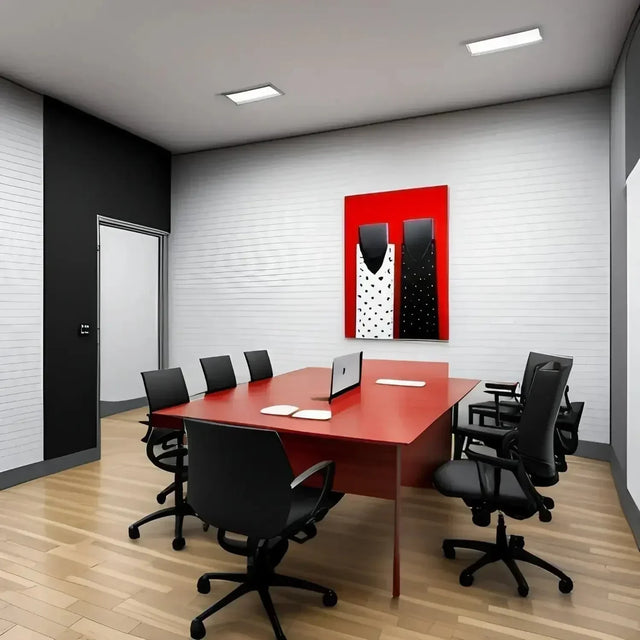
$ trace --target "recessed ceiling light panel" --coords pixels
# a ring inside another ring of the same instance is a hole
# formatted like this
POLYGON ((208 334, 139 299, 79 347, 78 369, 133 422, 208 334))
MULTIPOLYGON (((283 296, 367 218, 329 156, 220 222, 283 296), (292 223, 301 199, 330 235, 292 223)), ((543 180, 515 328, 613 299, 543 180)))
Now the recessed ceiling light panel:
POLYGON ((283 92, 270 84, 265 85, 245 90, 226 93, 222 94, 236 104, 239 105, 271 98, 283 95, 283 92))
POLYGON ((539 28, 535 28, 527 30, 473 42, 467 43, 466 46, 470 54, 474 56, 490 53, 533 44, 542 40, 542 36, 539 28))

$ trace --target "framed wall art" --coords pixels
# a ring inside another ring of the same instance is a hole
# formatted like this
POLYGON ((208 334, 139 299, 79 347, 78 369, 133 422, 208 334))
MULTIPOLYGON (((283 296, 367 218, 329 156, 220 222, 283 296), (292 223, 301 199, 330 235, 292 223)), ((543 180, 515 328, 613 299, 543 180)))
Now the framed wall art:
POLYGON ((448 285, 448 186, 436 186, 349 196, 345 197, 345 336, 349 338, 382 339, 449 340, 448 285))

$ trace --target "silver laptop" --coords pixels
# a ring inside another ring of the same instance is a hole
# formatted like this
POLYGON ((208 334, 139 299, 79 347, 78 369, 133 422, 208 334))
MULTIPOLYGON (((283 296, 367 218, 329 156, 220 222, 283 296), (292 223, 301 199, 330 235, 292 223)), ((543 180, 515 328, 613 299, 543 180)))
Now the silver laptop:
POLYGON ((361 382, 363 351, 353 353, 334 358, 332 366, 332 371, 329 403, 334 398, 346 392, 359 386, 361 382))

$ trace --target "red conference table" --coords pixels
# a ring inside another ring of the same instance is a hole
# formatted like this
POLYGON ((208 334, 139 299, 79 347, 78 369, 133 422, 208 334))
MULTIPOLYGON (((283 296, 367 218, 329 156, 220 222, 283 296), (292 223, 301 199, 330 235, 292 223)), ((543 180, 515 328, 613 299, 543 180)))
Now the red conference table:
POLYGON ((364 360, 361 386, 333 400, 330 406, 332 417, 327 422, 261 414, 259 410, 270 405, 288 404, 307 409, 326 409, 331 376, 331 369, 310 367, 209 395, 204 398, 153 413, 153 425, 157 427, 182 428, 182 419, 188 418, 273 429, 279 432, 295 475, 321 460, 330 459, 336 462, 334 485, 336 491, 395 500, 394 523, 393 597, 400 596, 400 527, 400 486, 430 487, 434 470, 451 457, 451 423, 458 403, 478 384, 480 380, 449 378, 447 363, 375 360, 364 360), (380 378, 426 381, 425 387, 410 387, 379 385, 374 382, 380 378))

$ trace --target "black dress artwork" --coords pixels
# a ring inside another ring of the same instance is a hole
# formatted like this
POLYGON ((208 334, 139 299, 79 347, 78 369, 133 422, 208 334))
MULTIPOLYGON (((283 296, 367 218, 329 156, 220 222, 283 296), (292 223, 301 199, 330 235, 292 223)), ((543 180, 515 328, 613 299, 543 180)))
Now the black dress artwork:
POLYGON ((436 251, 434 235, 434 222, 432 218, 424 218, 404 221, 404 241, 402 245, 400 324, 398 337, 409 339, 439 339, 437 286, 436 271, 436 251))

